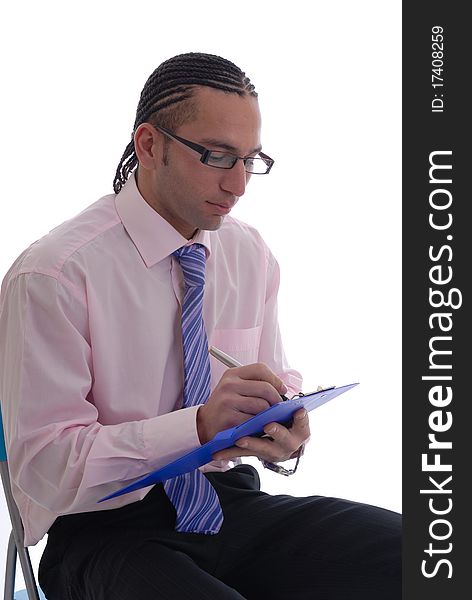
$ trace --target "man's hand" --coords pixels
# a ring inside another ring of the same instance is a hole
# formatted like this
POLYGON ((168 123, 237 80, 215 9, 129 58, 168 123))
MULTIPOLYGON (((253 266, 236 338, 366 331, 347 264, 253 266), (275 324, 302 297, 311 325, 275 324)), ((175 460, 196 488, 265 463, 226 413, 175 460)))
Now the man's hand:
MULTIPOLYGON (((205 404, 200 407, 197 416, 197 428, 200 441, 203 444, 212 439, 218 432, 240 424, 272 405, 281 401, 281 394, 286 394, 287 388, 280 378, 271 371, 267 365, 259 363, 228 369, 225 373, 205 404)), ((277 462, 289 459, 309 438, 309 422, 307 412, 302 409, 294 415, 293 423, 289 429, 277 423, 266 424, 264 431, 269 437, 264 438, 250 437, 241 438, 233 447, 214 454, 214 460, 227 459, 242 456, 255 456, 270 462, 277 462)))
POLYGON ((213 460, 229 460, 236 457, 247 456, 255 456, 263 460, 274 463, 284 461, 294 457, 300 447, 308 441, 310 436, 309 420, 307 410, 301 409, 295 413, 293 420, 293 424, 288 428, 278 423, 269 423, 264 428, 264 432, 268 437, 256 438, 258 437, 244 437, 239 439, 233 447, 218 452, 213 455, 213 460))
POLYGON ((281 395, 288 390, 280 378, 271 371, 267 365, 259 363, 227 369, 205 404, 200 407, 197 416, 197 428, 200 441, 203 444, 212 439, 218 432, 243 423, 256 414, 281 401, 281 395))

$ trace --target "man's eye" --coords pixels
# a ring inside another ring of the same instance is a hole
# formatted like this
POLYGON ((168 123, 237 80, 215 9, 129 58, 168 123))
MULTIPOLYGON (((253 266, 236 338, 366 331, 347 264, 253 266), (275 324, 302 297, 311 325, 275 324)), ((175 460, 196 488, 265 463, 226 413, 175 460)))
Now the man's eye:
POLYGON ((211 162, 216 163, 224 163, 231 162, 232 158, 230 155, 213 153, 210 156, 210 158, 211 162))

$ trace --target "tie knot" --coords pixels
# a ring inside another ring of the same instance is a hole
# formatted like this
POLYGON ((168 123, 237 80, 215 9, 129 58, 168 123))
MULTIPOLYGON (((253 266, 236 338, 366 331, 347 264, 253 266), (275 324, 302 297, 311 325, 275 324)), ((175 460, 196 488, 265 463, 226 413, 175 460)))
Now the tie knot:
POLYGON ((204 246, 200 244, 193 244, 189 246, 184 246, 173 253, 180 264, 183 272, 184 280, 186 286, 189 287, 204 286, 205 280, 205 270, 206 256, 204 246))

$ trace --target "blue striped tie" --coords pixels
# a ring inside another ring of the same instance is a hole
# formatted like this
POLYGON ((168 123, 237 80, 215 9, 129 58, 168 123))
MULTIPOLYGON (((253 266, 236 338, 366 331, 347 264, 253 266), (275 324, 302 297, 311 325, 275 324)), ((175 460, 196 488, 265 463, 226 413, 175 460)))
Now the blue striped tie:
MULTIPOLYGON (((183 408, 205 403, 210 393, 210 365, 208 351, 208 342, 202 315, 205 277, 205 248, 199 244, 181 247, 174 254, 182 268, 186 288, 182 308, 182 331, 184 362, 184 397, 183 408)), ((204 475, 198 469, 164 482, 165 491, 176 509, 177 516, 175 530, 182 532, 189 532, 209 534, 217 534, 223 522, 223 515, 216 491, 204 475)))

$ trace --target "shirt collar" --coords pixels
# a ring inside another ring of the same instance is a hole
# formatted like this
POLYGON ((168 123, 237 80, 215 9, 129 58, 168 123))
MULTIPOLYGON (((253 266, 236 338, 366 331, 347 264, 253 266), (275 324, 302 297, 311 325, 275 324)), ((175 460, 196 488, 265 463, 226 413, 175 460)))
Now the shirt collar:
POLYGON ((138 189, 135 178, 135 172, 133 172, 120 192, 115 196, 115 204, 117 212, 126 230, 148 268, 170 255, 180 247, 194 243, 200 243, 206 248, 207 260, 211 253, 210 233, 199 229, 192 239, 188 240, 183 236, 146 202, 138 189))

